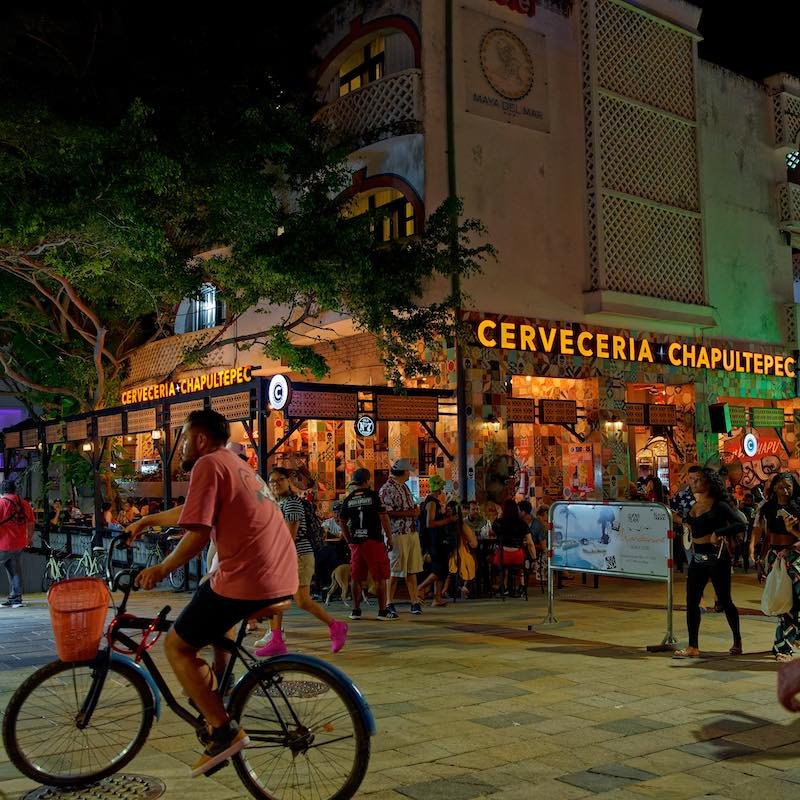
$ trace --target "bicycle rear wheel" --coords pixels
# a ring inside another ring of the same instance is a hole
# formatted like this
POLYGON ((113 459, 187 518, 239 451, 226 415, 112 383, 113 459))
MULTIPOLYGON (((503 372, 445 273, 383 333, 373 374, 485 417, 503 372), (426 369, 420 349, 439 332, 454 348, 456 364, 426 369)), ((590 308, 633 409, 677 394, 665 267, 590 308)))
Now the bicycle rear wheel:
POLYGON ((84 560, 83 558, 75 558, 66 566, 65 573, 65 577, 72 578, 82 577, 86 576, 87 572, 84 560))
POLYGON ((147 739, 154 716, 154 700, 149 686, 132 666, 112 661, 89 726, 79 727, 81 709, 94 682, 103 668, 93 663, 72 664, 56 661, 46 665, 30 676, 16 691, 9 702, 3 722, 3 742, 12 763, 26 776, 42 784, 54 786, 83 786, 97 781, 121 769, 137 754, 147 739))
POLYGON ((268 800, 299 800, 304 797, 319 800, 347 800, 355 795, 366 773, 370 754, 370 738, 355 702, 336 678, 320 667, 293 661, 290 656, 274 663, 266 662, 249 672, 235 690, 228 709, 231 717, 237 719, 250 738, 250 746, 235 756, 233 762, 240 779, 254 797, 268 800))

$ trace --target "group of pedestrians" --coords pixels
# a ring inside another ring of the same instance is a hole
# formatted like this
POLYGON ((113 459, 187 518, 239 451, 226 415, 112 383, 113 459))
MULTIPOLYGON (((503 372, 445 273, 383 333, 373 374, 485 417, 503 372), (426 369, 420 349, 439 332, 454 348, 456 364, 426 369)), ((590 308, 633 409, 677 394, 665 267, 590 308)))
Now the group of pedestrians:
POLYGON ((712 468, 689 467, 689 484, 671 500, 674 520, 685 528, 684 541, 688 562, 686 593, 686 615, 689 640, 688 646, 675 652, 675 658, 696 658, 700 656, 699 641, 703 593, 710 582, 716 595, 715 610, 724 612, 732 634, 731 655, 741 655, 742 649, 739 614, 731 595, 731 578, 735 559, 741 557, 745 569, 751 557, 757 563, 759 576, 768 575, 781 559, 792 582, 793 601, 791 610, 779 616, 771 652, 778 662, 790 662, 800 643, 800 485, 792 472, 784 471, 773 475, 765 487, 763 501, 756 507, 752 492, 741 490, 738 502, 729 491, 724 476, 712 468))

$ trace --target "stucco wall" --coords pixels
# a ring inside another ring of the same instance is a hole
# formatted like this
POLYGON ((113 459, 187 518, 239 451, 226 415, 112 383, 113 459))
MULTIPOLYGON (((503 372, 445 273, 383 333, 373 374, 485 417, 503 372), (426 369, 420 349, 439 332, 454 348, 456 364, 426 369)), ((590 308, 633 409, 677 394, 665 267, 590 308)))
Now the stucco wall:
POLYGON ((779 232, 774 185, 786 179, 784 158, 772 148, 770 138, 767 94, 762 86, 712 64, 700 61, 698 76, 699 131, 706 248, 706 264, 709 304, 717 310, 719 327, 708 334, 778 344, 784 340, 783 304, 793 303, 791 251, 779 232))
MULTIPOLYGON (((583 132, 577 15, 567 18, 541 7, 531 19, 500 5, 479 0, 454 4, 454 40, 457 183, 457 193, 464 199, 465 215, 479 217, 488 228, 489 238, 499 251, 500 260, 483 274, 467 281, 465 287, 477 306, 499 312, 579 320, 582 310, 582 293, 585 288, 583 158, 583 132), (545 35, 547 55, 549 134, 465 112, 462 28, 463 5, 491 17, 511 31, 528 28, 545 35)), ((444 3, 423 3, 423 69, 425 92, 425 143, 426 209, 431 212, 448 195, 447 167, 444 3)))

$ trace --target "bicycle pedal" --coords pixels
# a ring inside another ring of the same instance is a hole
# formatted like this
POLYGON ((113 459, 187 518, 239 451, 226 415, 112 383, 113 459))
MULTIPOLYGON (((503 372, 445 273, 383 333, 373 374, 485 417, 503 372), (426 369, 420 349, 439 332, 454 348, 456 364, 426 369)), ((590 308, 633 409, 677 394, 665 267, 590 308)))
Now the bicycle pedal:
POLYGON ((206 777, 210 777, 218 772, 222 769, 230 764, 230 760, 226 758, 226 760, 216 765, 204 773, 202 774, 206 777))

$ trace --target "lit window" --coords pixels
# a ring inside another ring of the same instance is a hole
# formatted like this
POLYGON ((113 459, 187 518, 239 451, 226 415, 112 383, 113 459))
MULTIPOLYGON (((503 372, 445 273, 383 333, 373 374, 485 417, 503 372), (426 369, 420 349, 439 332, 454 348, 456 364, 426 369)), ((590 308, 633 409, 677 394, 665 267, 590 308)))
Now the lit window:
POLYGON ((365 46, 360 48, 343 62, 339 71, 339 97, 344 96, 383 77, 384 73, 385 41, 383 36, 379 36, 365 46))
POLYGON ((359 195, 352 202, 348 210, 348 216, 355 217, 370 213, 374 213, 380 217, 376 224, 375 231, 375 237, 380 243, 413 236, 416 232, 414 207, 399 190, 392 188, 387 188, 359 195))
POLYGON ((223 302, 218 298, 217 289, 213 284, 204 284, 196 296, 184 300, 181 304, 176 320, 175 329, 176 333, 188 333, 210 328, 222 324, 225 314, 225 307, 223 302))
POLYGON ((786 159, 787 168, 790 170, 796 170, 800 165, 800 152, 795 151, 787 154, 786 159))

